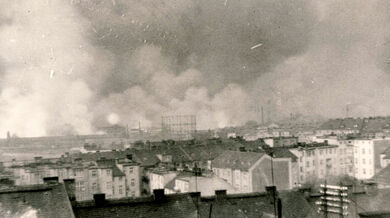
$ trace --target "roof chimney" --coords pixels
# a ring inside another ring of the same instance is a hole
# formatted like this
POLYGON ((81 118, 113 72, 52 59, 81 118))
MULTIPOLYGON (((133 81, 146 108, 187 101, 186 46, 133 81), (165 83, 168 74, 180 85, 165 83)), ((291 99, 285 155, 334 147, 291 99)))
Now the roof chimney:
POLYGON ((166 198, 165 197, 164 189, 154 189, 153 192, 154 196, 154 200, 157 201, 162 201, 166 198))
POLYGON ((222 200, 226 198, 227 193, 226 190, 215 190, 216 199, 218 200, 222 200))
POLYGON ((98 194, 94 194, 93 196, 95 203, 95 205, 100 206, 104 204, 105 202, 105 194, 103 193, 96 193, 98 194))
POLYGON ((59 179, 57 178, 59 177, 44 177, 43 180, 44 184, 50 185, 51 184, 58 184, 59 179))
POLYGON ((190 195, 192 199, 195 204, 199 204, 200 203, 201 193, 199 192, 191 192, 190 195))

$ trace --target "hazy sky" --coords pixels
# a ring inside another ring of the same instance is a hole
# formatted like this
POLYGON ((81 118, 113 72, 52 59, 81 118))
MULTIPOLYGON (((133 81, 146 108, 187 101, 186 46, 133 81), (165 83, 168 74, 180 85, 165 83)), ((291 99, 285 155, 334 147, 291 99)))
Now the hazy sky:
POLYGON ((97 126, 117 123, 137 125, 139 120, 143 126, 158 126, 162 114, 197 114, 198 128, 203 129, 242 124, 249 120, 260 120, 259 113, 260 107, 264 108, 266 120, 278 120, 299 113, 315 117, 343 117, 348 103, 351 116, 390 115, 390 37, 390 2, 385 0, 353 0, 349 1, 331 0, 168 0, 164 1, 144 0, 13 0, 0 3, 0 135, 8 130, 22 136, 33 136, 74 132, 82 134, 94 132, 97 126))

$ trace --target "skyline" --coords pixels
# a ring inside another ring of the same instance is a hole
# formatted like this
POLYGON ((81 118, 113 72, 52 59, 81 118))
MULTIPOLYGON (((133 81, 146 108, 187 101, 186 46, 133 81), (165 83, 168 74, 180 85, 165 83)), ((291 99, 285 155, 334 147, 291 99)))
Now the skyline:
POLYGON ((297 1, 208 1, 202 0, 166 1, 159 3, 148 1, 100 0, 39 0, 31 2, 21 0, 10 3, 0 3, 0 79, 0 132, 10 131, 22 136, 56 135, 69 133, 86 134, 93 133, 96 127, 116 123, 125 124, 141 120, 147 127, 159 122, 163 114, 196 114, 198 128, 203 129, 242 125, 251 120, 259 120, 258 108, 263 107, 266 115, 276 121, 288 118, 291 113, 317 118, 329 118, 344 117, 346 113, 353 117, 390 115, 390 103, 385 101, 390 97, 389 52, 390 16, 390 3, 384 0, 347 2, 303 0, 297 1))

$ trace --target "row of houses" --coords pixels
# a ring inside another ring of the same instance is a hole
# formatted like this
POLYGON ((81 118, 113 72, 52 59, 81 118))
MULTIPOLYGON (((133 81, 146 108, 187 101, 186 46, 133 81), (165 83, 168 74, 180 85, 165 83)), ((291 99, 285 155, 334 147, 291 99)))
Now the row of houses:
POLYGON ((64 162, 60 160, 54 163, 42 161, 25 165, 17 165, 7 168, 13 175, 16 186, 43 184, 43 177, 58 177, 61 182, 67 179, 75 179, 76 195, 77 200, 85 200, 92 199, 94 194, 99 193, 105 193, 108 198, 137 197, 141 196, 141 181, 143 172, 142 171, 143 169, 140 164, 132 160, 130 155, 128 158, 116 159, 101 159, 94 161, 84 161, 79 159, 74 161, 64 162))

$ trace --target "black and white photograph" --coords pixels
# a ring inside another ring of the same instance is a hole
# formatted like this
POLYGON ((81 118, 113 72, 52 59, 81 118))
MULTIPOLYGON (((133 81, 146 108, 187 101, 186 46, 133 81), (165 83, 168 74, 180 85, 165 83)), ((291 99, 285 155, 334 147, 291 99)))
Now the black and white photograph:
POLYGON ((390 1, 386 0, 0 0, 0 217, 9 218, 285 218, 390 218, 390 1))

